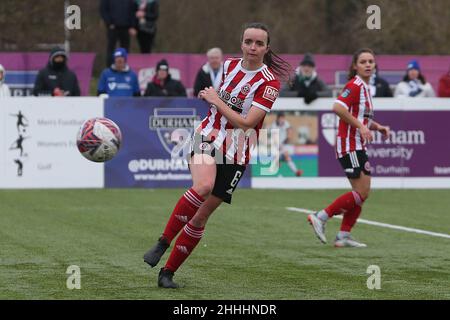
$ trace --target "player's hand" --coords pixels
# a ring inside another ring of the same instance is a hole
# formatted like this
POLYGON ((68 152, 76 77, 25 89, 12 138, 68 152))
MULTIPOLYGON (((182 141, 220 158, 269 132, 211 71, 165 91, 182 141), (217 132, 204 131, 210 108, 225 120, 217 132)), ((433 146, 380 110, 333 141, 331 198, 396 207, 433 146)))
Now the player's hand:
POLYGON ((390 132, 390 127, 388 126, 384 126, 380 125, 377 131, 378 131, 382 134, 382 138, 383 140, 387 140, 389 138, 390 132))
POLYGON ((198 95, 199 98, 204 100, 211 104, 217 104, 219 98, 220 101, 220 99, 216 91, 212 86, 208 87, 205 87, 205 89, 201 90, 198 95))
POLYGON ((367 126, 363 125, 359 130, 360 130, 360 133, 365 143, 369 143, 373 140, 373 136, 371 131, 369 130, 367 126))

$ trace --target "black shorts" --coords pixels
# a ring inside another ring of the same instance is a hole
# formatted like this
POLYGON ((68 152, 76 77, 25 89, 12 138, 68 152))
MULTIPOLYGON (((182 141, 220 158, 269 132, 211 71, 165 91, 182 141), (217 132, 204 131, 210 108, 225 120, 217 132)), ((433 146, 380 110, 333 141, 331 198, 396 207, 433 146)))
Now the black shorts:
POLYGON ((214 158, 216 163, 216 176, 214 186, 212 192, 213 195, 221 199, 226 203, 231 204, 232 195, 235 190, 245 171, 246 166, 233 163, 226 159, 226 158, 221 151, 216 149, 212 141, 206 141, 203 136, 194 134, 191 141, 191 157, 195 154, 207 154, 214 158))
POLYGON ((246 167, 247 166, 235 164, 216 164, 216 177, 214 186, 212 192, 213 195, 221 199, 226 203, 231 204, 232 195, 235 190, 245 171, 246 167))
POLYGON ((366 152, 362 150, 358 150, 349 153, 342 157, 338 159, 340 163, 343 168, 346 175, 349 179, 359 178, 361 171, 370 176, 372 168, 369 162, 368 157, 366 152))

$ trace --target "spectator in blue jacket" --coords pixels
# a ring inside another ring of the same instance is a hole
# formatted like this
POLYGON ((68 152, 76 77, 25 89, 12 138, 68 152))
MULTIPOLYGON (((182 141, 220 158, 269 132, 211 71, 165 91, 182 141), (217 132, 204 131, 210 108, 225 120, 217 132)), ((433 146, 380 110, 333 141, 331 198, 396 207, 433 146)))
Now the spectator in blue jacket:
POLYGON ((119 48, 114 51, 114 64, 112 64, 110 68, 105 69, 102 73, 99 80, 97 93, 99 95, 106 94, 110 97, 140 96, 140 90, 137 76, 130 68, 127 63, 127 51, 123 48, 119 48))

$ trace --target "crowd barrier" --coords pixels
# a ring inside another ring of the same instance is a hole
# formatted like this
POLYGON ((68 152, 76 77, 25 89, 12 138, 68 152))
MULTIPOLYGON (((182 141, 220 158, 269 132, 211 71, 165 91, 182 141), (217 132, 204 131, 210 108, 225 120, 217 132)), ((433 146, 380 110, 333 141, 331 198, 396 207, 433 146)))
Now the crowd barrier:
MULTIPOLYGON (((0 100, 0 188, 160 188, 187 187, 192 183, 187 165, 183 160, 170 158, 174 146, 171 140, 173 131, 181 128, 187 134, 192 132, 194 123, 206 115, 208 108, 206 103, 196 99, 174 98, 116 98, 104 99, 95 97, 73 98, 8 98, 0 100), (115 158, 105 164, 90 162, 80 155, 76 147, 76 137, 79 127, 86 119, 105 116, 118 123, 123 135, 123 146, 115 158)), ((450 116, 450 99, 431 98, 427 99, 420 98, 390 99, 374 99, 376 121, 391 126, 392 132, 389 140, 383 141, 378 133, 367 149, 373 171, 373 188, 450 188, 450 132, 447 127, 450 116)), ((240 187, 309 189, 326 188, 348 188, 349 184, 335 157, 333 145, 337 126, 337 117, 330 111, 334 99, 320 98, 310 105, 304 105, 303 100, 296 98, 279 98, 265 121, 266 128, 273 122, 278 112, 283 111, 292 127, 289 144, 286 148, 297 167, 303 171, 303 175, 298 178, 282 160, 279 169, 272 170, 273 154, 265 152, 271 148, 260 148, 258 153, 254 152, 253 160, 240 183, 240 187)), ((262 135, 261 146, 268 146, 269 140, 262 135)))

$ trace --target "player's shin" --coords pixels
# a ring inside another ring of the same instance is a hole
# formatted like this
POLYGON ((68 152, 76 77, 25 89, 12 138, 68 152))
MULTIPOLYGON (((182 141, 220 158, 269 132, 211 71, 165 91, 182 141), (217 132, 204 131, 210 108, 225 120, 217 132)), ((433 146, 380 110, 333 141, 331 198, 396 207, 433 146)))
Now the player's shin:
POLYGON ((171 215, 163 233, 162 237, 169 243, 174 239, 179 232, 191 219, 194 216, 198 209, 205 200, 199 195, 191 188, 184 193, 177 203, 171 215))
POLYGON ((204 231, 204 227, 195 227, 189 223, 185 225, 185 226, 176 241, 174 247, 168 260, 164 267, 172 272, 176 272, 181 265, 188 257, 192 252, 202 238, 204 231))

